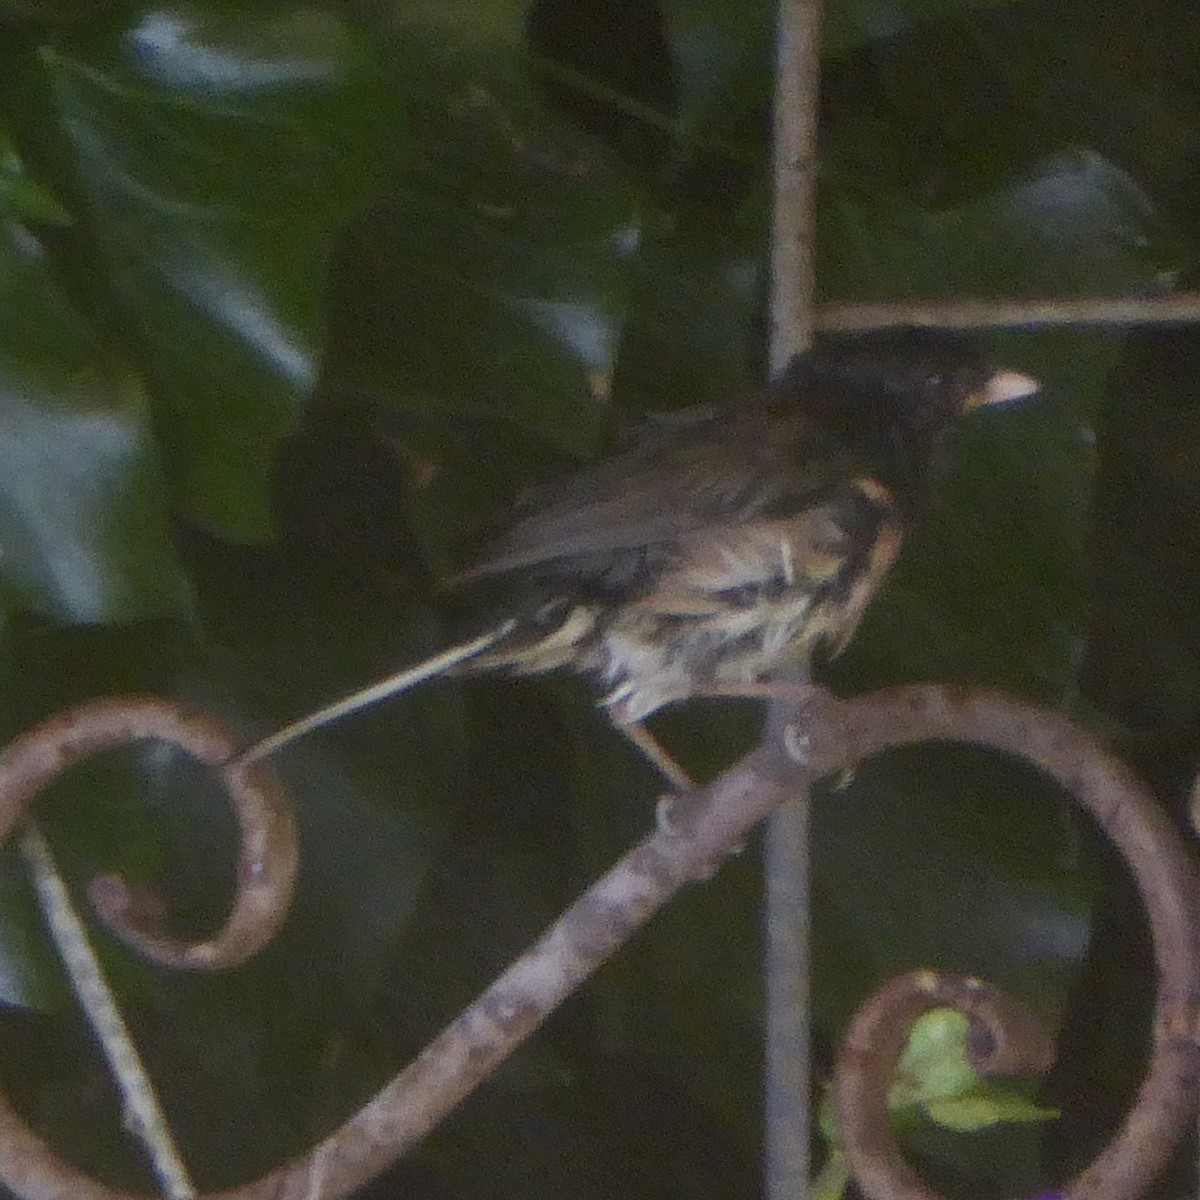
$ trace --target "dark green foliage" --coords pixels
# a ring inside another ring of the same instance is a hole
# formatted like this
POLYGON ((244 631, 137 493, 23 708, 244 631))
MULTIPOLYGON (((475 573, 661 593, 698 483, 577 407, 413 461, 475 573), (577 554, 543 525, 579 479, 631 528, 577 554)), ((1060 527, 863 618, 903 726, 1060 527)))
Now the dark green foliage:
MULTIPOLYGON (((153 691, 189 698, 254 734, 436 647, 472 617, 471 599, 439 587, 522 488, 611 444, 626 417, 752 387, 761 373, 773 13, 756 0, 486 3, 445 0, 329 6, 200 0, 157 7, 0 1, 0 644, 5 736, 62 705, 103 692, 153 691)), ((305 856, 295 914, 262 959, 226 977, 166 977, 101 941, 202 1185, 250 1179, 334 1127, 407 1059, 651 821, 658 785, 571 684, 440 684, 317 736, 279 763, 296 796, 305 856)), ((1150 291, 1192 265, 1200 156, 1200 17, 1182 3, 1139 17, 1116 5, 847 0, 828 12, 819 209, 819 289, 824 299, 1150 291)), ((944 504, 913 543, 830 682, 844 691, 915 678, 993 683, 1099 721, 1177 791, 1195 761, 1200 695, 1197 583, 1195 336, 1069 333, 997 336, 988 349, 1045 380, 1040 400, 964 423, 944 504)), ((753 1196, 758 1182, 760 884, 753 845, 712 883, 689 891, 408 1164, 399 1187, 432 1196, 753 1196)), ((1112 972, 1137 934, 1131 917, 1083 970, 1105 867, 1091 831, 1033 774, 964 750, 941 748, 875 762, 816 804, 816 1014, 823 1053, 860 997, 889 971, 924 965, 980 972, 1075 1028, 1123 997, 1083 1055, 1111 1109, 1044 1160, 1061 1169, 1124 1103, 1149 984, 1144 970, 1112 972)), ((45 824, 73 878, 113 867, 162 884, 188 929, 219 921, 230 881, 232 825, 211 783, 151 747, 83 770, 45 804, 45 824)), ((2 1079, 51 1135, 105 1178, 139 1180, 113 1107, 75 1102, 96 1075, 18 876, 6 858, 0 885, 2 1079)), ((922 1161, 973 1196, 981 1179, 1031 1191, 1043 1178, 1034 1126, 1003 1140, 925 1131, 922 1161)), ((662 717, 662 736, 698 775, 719 770, 754 736, 753 712, 715 704, 662 717)), ((1075 1078, 1066 1062, 1053 1103, 1069 1113, 1075 1078)))

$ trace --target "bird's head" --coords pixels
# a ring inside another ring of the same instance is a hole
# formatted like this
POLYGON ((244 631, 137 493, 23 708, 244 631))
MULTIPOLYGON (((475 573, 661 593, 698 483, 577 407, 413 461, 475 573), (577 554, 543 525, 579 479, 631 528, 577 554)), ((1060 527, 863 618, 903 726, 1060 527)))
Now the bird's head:
POLYGON ((778 381, 777 397, 796 400, 807 413, 841 441, 866 455, 882 472, 904 489, 924 490, 953 423, 966 411, 1020 399, 1038 391, 1038 381, 1021 372, 988 365, 971 339, 947 330, 916 327, 822 338, 812 350, 796 357, 778 381))
POLYGON ((839 335, 823 338, 811 352, 801 358, 818 394, 813 400, 833 416, 840 411, 845 421, 869 414, 876 421, 893 422, 918 431, 948 426, 966 410, 1023 398, 1039 390, 1037 380, 1020 372, 987 365, 972 339, 948 330, 914 327, 853 335, 839 335))

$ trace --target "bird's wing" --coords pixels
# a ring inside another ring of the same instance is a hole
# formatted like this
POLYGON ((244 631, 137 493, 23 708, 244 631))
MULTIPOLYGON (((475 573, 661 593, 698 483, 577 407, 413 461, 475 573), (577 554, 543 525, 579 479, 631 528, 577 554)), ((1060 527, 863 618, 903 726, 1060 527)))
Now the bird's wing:
POLYGON ((511 526, 461 578, 469 579, 533 567, 546 567, 551 575, 587 572, 590 564, 613 552, 649 552, 721 524, 741 525, 761 517, 802 510, 814 499, 849 482, 858 467, 844 450, 805 425, 802 415, 770 420, 752 406, 741 412, 698 410, 694 419, 644 423, 620 453, 538 491, 524 503, 511 526))

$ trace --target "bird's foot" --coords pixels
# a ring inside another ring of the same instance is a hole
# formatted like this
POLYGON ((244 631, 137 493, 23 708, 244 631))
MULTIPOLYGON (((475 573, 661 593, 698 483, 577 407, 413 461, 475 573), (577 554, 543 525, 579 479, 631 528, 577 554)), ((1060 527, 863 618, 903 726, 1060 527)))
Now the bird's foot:
MULTIPOLYGON (((660 833, 667 837, 675 837, 680 835, 679 829, 672 816, 672 810, 681 798, 679 794, 671 793, 659 797, 655 807, 656 824, 660 833)), ((691 877, 698 882, 706 882, 715 877, 725 859, 742 853, 745 848, 745 843, 740 843, 697 867, 691 877)))

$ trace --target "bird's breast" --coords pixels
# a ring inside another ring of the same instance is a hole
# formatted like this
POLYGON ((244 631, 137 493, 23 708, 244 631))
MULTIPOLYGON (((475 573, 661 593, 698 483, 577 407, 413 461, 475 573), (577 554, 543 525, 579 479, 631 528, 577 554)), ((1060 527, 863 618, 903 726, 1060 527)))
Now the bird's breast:
POLYGON ((790 517, 708 529, 678 544, 677 552, 642 595, 612 610, 597 624, 590 668, 606 689, 602 702, 618 723, 638 721, 663 705, 730 685, 750 684, 795 668, 806 669, 817 644, 827 643, 836 651, 850 637, 870 597, 881 582, 899 546, 899 527, 887 519, 886 496, 855 484, 853 504, 816 505, 790 517))
POLYGON ((813 595, 790 594, 747 608, 700 616, 682 616, 651 621, 642 614, 627 614, 612 622, 596 643, 591 669, 606 690, 600 702, 619 725, 639 721, 665 705, 710 692, 718 685, 752 684, 788 665, 806 663, 814 645, 832 631, 813 595))

